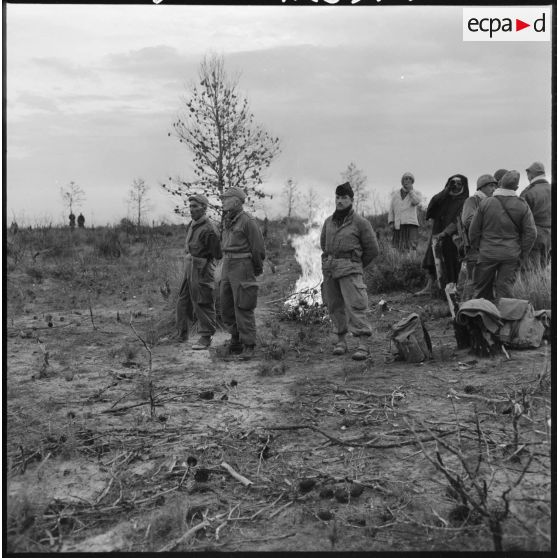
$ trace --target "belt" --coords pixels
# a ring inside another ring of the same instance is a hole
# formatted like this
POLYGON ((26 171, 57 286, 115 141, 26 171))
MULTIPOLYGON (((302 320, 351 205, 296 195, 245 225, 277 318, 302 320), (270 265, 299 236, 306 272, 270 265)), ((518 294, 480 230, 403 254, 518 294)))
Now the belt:
POLYGON ((229 252, 224 252, 223 254, 223 258, 230 259, 251 258, 253 254, 249 253, 229 252))

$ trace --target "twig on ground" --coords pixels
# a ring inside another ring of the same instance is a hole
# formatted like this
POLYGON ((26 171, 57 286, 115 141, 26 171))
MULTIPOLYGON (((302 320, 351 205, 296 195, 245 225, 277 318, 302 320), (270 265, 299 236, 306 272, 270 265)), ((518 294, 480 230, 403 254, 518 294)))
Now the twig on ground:
POLYGON ((230 465, 225 462, 221 462, 221 466, 228 471, 230 475, 240 482, 245 486, 249 486, 253 484, 253 482, 236 472, 230 465))
POLYGON ((167 552, 171 551, 179 545, 185 542, 189 539, 193 537, 197 532, 209 526, 210 524, 209 520, 204 520, 199 524, 189 530, 181 536, 173 541, 172 541, 160 549, 159 552, 167 552))

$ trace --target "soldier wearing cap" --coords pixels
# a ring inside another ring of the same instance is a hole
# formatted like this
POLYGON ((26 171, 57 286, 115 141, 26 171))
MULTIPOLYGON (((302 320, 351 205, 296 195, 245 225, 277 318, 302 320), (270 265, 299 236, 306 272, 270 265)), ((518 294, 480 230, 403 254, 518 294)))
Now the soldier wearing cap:
POLYGON ((240 188, 230 187, 222 193, 223 212, 222 239, 223 261, 220 289, 221 311, 222 318, 232 337, 228 343, 228 351, 233 354, 241 354, 244 359, 253 356, 256 340, 255 309, 257 305, 258 285, 256 277, 262 274, 265 249, 263 236, 254 218, 248 215, 242 208, 247 196, 240 188))
POLYGON ((521 193, 520 197, 526 201, 532 212, 537 231, 537 238, 530 255, 530 265, 540 265, 544 267, 549 263, 551 252, 551 219, 552 204, 550 184, 546 178, 544 165, 540 162, 534 162, 525 170, 530 183, 521 193))
POLYGON ((492 301, 500 297, 512 298, 512 290, 521 262, 525 261, 534 243, 537 234, 532 213, 526 202, 516 194, 519 182, 519 172, 511 169, 502 178, 492 197, 481 200, 477 211, 473 217, 469 229, 469 236, 472 248, 478 251, 478 259, 474 271, 474 298, 482 298, 492 301))
POLYGON ((217 229, 210 221, 206 214, 209 200, 203 195, 197 194, 189 197, 189 209, 192 220, 188 225, 186 231, 186 243, 185 272, 178 297, 176 311, 176 320, 178 335, 181 340, 187 340, 191 324, 197 318, 200 338, 191 348, 195 350, 208 349, 216 329, 216 322, 214 292, 214 277, 216 261, 222 257, 221 246, 217 229))
POLYGON ((465 200, 462 211, 457 223, 458 227, 458 234, 460 247, 463 253, 464 274, 460 274, 458 285, 458 289, 460 292, 460 298, 462 301, 470 299, 473 295, 472 288, 472 284, 475 266, 478 260, 478 250, 472 248, 469 239, 469 228, 472 220, 482 200, 492 196, 498 184, 498 179, 494 176, 487 174, 483 174, 477 180, 477 188, 475 193, 465 200))
POLYGON ((357 348, 352 355, 353 360, 365 360, 369 354, 368 341, 371 335, 371 328, 366 316, 368 305, 367 289, 363 279, 363 270, 379 253, 377 238, 369 221, 356 214, 352 206, 354 194, 349 182, 337 186, 335 193, 336 210, 324 223, 321 233, 322 265, 323 278, 322 293, 332 320, 337 339, 333 349, 333 355, 344 355, 347 351, 346 335, 349 331, 358 338, 357 348))

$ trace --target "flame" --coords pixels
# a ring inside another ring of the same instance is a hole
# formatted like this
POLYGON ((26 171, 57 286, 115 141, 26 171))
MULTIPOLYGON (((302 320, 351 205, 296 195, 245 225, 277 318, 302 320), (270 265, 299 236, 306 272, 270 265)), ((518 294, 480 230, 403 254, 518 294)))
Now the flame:
POLYGON ((294 291, 284 304, 288 306, 319 306, 323 304, 321 293, 321 285, 323 278, 321 266, 321 254, 320 239, 323 223, 332 210, 324 207, 318 210, 312 221, 306 225, 308 231, 303 235, 292 235, 288 237, 295 251, 295 258, 301 268, 302 273, 295 285, 294 291))

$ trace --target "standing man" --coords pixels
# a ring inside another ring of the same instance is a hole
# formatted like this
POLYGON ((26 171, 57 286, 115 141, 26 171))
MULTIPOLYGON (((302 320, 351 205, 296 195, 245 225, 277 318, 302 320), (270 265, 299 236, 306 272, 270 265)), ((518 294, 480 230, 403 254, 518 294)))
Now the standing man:
POLYGON ((539 265, 543 267, 547 266, 549 262, 551 253, 551 219, 552 203, 550 185, 545 175, 545 168, 541 162, 534 162, 525 170, 530 183, 528 187, 523 190, 520 195, 527 203, 532 212, 537 232, 537 238, 530 255, 530 264, 539 265))
POLYGON ((258 285, 256 277, 262 274, 265 255, 264 239, 255 219, 244 212, 243 207, 246 197, 245 193, 240 188, 230 187, 222 193, 223 215, 222 244, 223 260, 220 294, 222 319, 231 334, 228 351, 233 354, 241 354, 243 358, 253 357, 256 339, 255 309, 257 305, 258 285))
POLYGON ((80 213, 77 219, 78 228, 84 228, 85 219, 82 213, 80 213))
POLYGON ((215 260, 222 258, 220 241, 217 229, 209 220, 206 214, 209 200, 203 195, 197 194, 189 197, 189 207, 192 220, 188 225, 186 231, 186 245, 185 272, 179 293, 176 310, 176 320, 179 339, 187 341, 191 324, 197 318, 200 336, 199 340, 191 347, 195 350, 203 350, 209 347, 216 328, 215 304, 214 297, 214 282, 215 260))
POLYGON ((72 211, 69 216, 69 225, 71 230, 73 230, 75 227, 76 222, 76 218, 72 211))
POLYGON ((464 262, 466 267, 465 280, 461 297, 462 301, 470 299, 473 294, 471 291, 474 273, 474 269, 478 260, 478 250, 472 248, 469 238, 469 228, 472 220, 477 211, 482 200, 492 196, 497 186, 497 178, 488 174, 480 176, 477 180, 477 189, 475 193, 465 201, 458 224, 458 232, 464 253, 464 262))
POLYGON ((465 201, 469 197, 468 180, 466 176, 460 174, 456 174, 449 177, 442 192, 437 193, 431 200, 426 211, 426 219, 433 219, 432 234, 421 266, 428 272, 428 283, 426 287, 415 295, 432 294, 436 276, 436 267, 434 254, 431 240, 436 239, 439 247, 442 262, 442 275, 440 287, 444 289, 447 283, 457 283, 460 267, 459 254, 453 238, 457 233, 457 222, 465 201))
POLYGON ((354 212, 352 205, 355 196, 349 182, 337 186, 335 193, 336 211, 326 219, 321 232, 321 238, 323 282, 322 290, 337 338, 333 351, 334 356, 347 353, 346 333, 350 332, 358 338, 357 348, 351 357, 355 360, 365 360, 369 355, 368 341, 371 334, 371 329, 366 317, 368 302, 366 286, 363 279, 363 269, 377 256, 379 251, 377 239, 371 224, 365 219, 354 212))
POLYGON ((512 289, 521 263, 526 260, 535 241, 537 233, 532 213, 527 203, 516 195, 520 176, 518 171, 512 169, 502 177, 499 184, 492 197, 482 200, 469 228, 469 235, 472 248, 478 251, 478 259, 474 273, 474 298, 482 298, 492 301, 496 298, 512 298, 512 289))
POLYGON ((418 241, 418 224, 417 207, 420 202, 420 195, 413 189, 415 179, 412 173, 406 171, 401 179, 402 188, 398 191, 393 193, 391 198, 388 216, 388 223, 393 233, 393 244, 397 249, 404 250, 416 250, 418 241))

